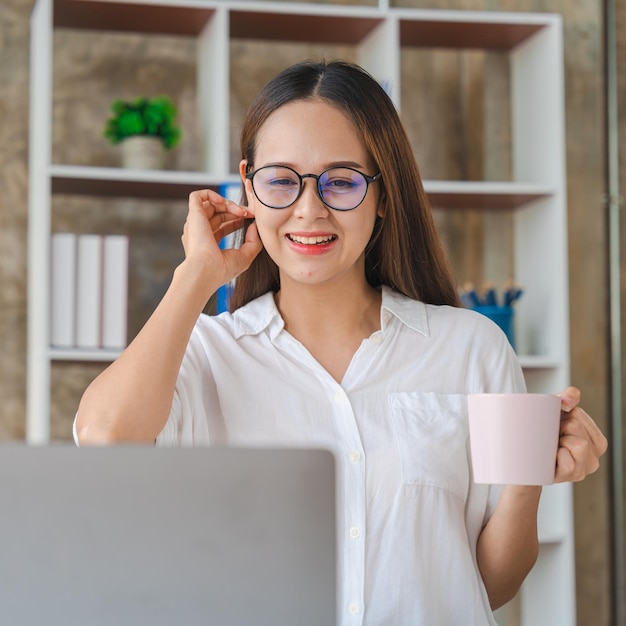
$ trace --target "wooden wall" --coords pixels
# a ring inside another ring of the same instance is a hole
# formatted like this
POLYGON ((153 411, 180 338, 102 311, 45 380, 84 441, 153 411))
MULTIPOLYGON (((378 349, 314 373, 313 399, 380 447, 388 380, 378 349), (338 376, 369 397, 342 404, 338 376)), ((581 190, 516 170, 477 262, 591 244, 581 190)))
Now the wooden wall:
MULTIPOLYGON (((572 383, 582 388, 585 407, 608 433, 610 404, 609 381, 607 259, 607 221, 603 195, 606 190, 606 158, 603 11, 598 0, 398 0, 391 5, 432 8, 559 12, 564 17, 566 114, 570 271, 572 383)), ((183 144, 171 157, 171 166, 194 169, 199 150, 194 138, 197 116, 194 88, 194 43, 183 39, 160 37, 148 41, 126 35, 89 35, 64 31, 55 35, 54 158, 68 163, 114 165, 118 154, 100 138, 110 101, 117 96, 170 93, 178 103, 185 136, 183 144)), ((1 0, 0 15, 0 440, 21 439, 24 435, 26 319, 26 272, 29 16, 34 0, 1 0)), ((413 72, 413 59, 407 58, 402 67, 403 86, 412 85, 420 103, 405 114, 424 177, 506 178, 510 169, 508 119, 502 102, 506 95, 508 75, 506 64, 498 54, 426 55, 418 52, 421 73, 413 72), (424 123, 436 117, 438 124, 424 123)), ((53 228, 89 232, 122 231, 131 233, 131 289, 135 303, 130 313, 131 336, 141 325, 168 285, 170 272, 182 256, 179 238, 185 211, 185 199, 175 203, 115 202, 76 197, 55 197, 53 228)), ((600 472, 575 487, 575 515, 578 615, 581 626, 610 624, 609 466, 606 460, 600 472)), ((435 216, 460 280, 504 279, 510 272, 510 224, 507 217, 448 213, 435 216), (499 248, 483 249, 485 233, 499 233, 499 248)), ((313 46, 276 46, 271 53, 256 54, 254 65, 243 61, 260 44, 239 42, 231 50, 239 79, 230 87, 236 115, 241 116, 251 96, 248 77, 268 78, 289 59, 321 54, 351 57, 351 49, 320 50, 313 46)), ((71 424, 80 394, 101 366, 64 364, 53 367, 52 436, 57 439, 69 440, 71 424)), ((626 63, 620 67, 621 110, 626 115, 626 63)), ((619 6, 619 19, 626 28, 626 7, 619 6)), ((626 133, 621 133, 622 154, 626 154, 626 133)), ((623 59, 626 37, 619 37, 623 59)))

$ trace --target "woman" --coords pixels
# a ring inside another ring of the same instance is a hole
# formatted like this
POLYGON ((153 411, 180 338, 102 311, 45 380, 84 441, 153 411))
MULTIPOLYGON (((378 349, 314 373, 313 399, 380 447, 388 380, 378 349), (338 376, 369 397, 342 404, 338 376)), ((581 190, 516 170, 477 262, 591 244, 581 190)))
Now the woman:
MULTIPOLYGON (((541 488, 512 486, 498 488, 472 484, 468 462, 465 394, 524 391, 522 371, 504 334, 485 317, 458 307, 455 287, 438 239, 412 152, 395 108, 379 85, 364 70, 344 62, 304 63, 285 70, 261 91, 244 121, 240 170, 245 192, 243 207, 208 190, 191 193, 183 238, 185 255, 162 302, 128 349, 86 389, 75 421, 77 442, 155 441, 159 445, 243 444, 323 445, 333 449, 337 457, 340 499, 339 539, 340 581, 338 610, 341 624, 438 625, 496 624, 491 611, 514 596, 538 556, 537 511, 541 488), (200 313, 218 287, 237 277, 230 312, 213 318, 200 313), (220 250, 218 240, 244 226, 244 235, 239 249, 220 250)), ((579 392, 570 388, 562 394, 563 417, 556 471, 556 481, 577 480, 596 470, 607 441, 578 404, 579 392)))

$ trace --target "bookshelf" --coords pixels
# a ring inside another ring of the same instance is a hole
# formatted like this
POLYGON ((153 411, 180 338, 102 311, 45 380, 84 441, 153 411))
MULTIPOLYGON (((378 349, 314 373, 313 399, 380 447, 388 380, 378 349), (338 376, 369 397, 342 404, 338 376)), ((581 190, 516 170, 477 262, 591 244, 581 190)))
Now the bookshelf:
MULTIPOLYGON (((36 0, 31 19, 30 178, 28 252, 28 337, 27 442, 45 445, 49 440, 50 368, 55 361, 112 361, 119 352, 107 350, 52 349, 49 336, 50 284, 49 278, 51 197, 55 194, 76 194, 100 197, 182 199, 192 190, 237 181, 229 139, 232 116, 230 99, 231 41, 296 42, 351 46, 358 61, 385 85, 399 110, 412 100, 400 81, 402 56, 414 48, 495 50, 507 55, 511 79, 510 106, 513 176, 507 181, 424 180, 426 190, 436 210, 467 209, 503 212, 513 215, 515 280, 529 287, 516 312, 517 347, 530 391, 555 392, 569 383, 569 352, 567 243, 565 183, 562 29, 560 16, 549 14, 432 10, 395 8, 383 0, 376 6, 225 0, 36 0), (197 92, 200 103, 201 160, 196 171, 139 171, 51 162, 53 37, 57 28, 187 36, 197 39, 197 92)), ((575 594, 571 484, 545 488, 540 507, 540 558, 521 591, 521 616, 523 626, 575 625, 575 594)))

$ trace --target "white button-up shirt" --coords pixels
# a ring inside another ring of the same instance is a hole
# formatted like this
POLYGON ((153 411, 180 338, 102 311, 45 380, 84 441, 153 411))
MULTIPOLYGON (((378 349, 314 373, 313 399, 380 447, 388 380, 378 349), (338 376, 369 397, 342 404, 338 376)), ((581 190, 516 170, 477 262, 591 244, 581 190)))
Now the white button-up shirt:
POLYGON ((222 444, 324 446, 334 451, 337 460, 338 482, 339 623, 343 626, 471 626, 496 625, 476 563, 476 542, 497 501, 500 489, 472 483, 467 426, 466 394, 480 392, 517 392, 526 390, 521 368, 504 334, 491 321, 476 312, 445 306, 426 305, 382 288, 381 329, 363 341, 339 384, 285 328, 271 293, 264 295, 234 313, 200 317, 192 334, 179 375, 169 420, 156 442, 164 446, 222 444))

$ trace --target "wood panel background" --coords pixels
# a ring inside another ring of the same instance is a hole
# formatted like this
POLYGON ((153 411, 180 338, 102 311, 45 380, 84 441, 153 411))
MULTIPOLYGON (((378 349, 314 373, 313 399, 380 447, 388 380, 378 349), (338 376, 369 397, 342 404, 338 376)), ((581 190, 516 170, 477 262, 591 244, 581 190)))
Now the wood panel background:
MULTIPOLYGON (((572 383, 583 390, 584 405, 607 433, 610 415, 607 264, 606 159, 603 4, 594 0, 397 0, 391 5, 426 8, 558 12, 564 18, 567 158, 570 268, 572 383)), ((185 141, 171 156, 171 167, 193 170, 197 162, 194 41, 175 37, 142 38, 118 34, 90 34, 61 31, 54 38, 55 65, 53 158, 61 163, 117 165, 117 151, 102 140, 101 133, 113 97, 170 93, 178 104, 185 141)), ((404 55, 402 65, 403 92, 412 100, 404 115, 424 177, 506 179, 510 170, 509 122, 506 110, 508 71, 502 56, 491 53, 430 53, 411 51, 404 55)), ((29 17, 34 0, 2 0, 0 12, 0 441, 24 438, 26 321, 26 259, 28 160, 29 17)), ((54 200, 53 229, 86 232, 128 232, 131 237, 131 337, 141 325, 166 289, 172 269, 181 259, 180 233, 186 209, 185 198, 179 202, 107 201, 90 198, 57 196, 54 200)), ((600 472, 575 487, 575 519, 578 623, 582 626, 611 624, 611 606, 609 464, 606 460, 600 472)), ((510 220, 506 215, 437 211, 436 219, 459 280, 502 282, 512 272, 510 220)), ((354 50, 235 42, 230 50, 237 77, 230 85, 234 116, 239 119, 256 87, 290 61, 309 56, 352 56, 354 50)), ((59 440, 70 439, 72 418, 82 391, 102 366, 59 364, 52 371, 52 437, 59 440)), ((626 117, 626 65, 620 64, 620 118, 626 117)), ((232 124, 232 162, 236 164, 237 124, 232 124)), ((626 6, 618 4, 618 23, 626 29, 626 6)), ((516 623, 514 606, 500 618, 508 624, 516 623)), ((626 34, 620 34, 621 59, 626 59, 626 34)), ((626 132, 620 132, 621 153, 626 156, 626 132)), ((622 168, 622 189, 626 189, 626 171, 622 168)))

